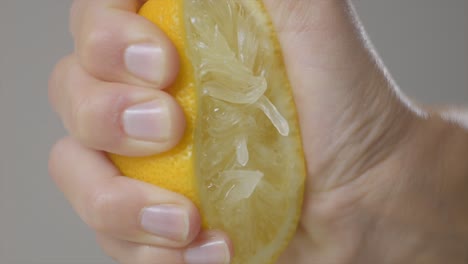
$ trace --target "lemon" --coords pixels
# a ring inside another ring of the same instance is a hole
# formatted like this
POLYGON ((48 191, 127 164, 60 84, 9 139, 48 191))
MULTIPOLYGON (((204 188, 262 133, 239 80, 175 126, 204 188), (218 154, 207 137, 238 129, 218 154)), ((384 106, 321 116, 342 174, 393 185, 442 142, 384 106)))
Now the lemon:
POLYGON ((200 208, 204 228, 223 230, 231 237, 235 252, 233 264, 256 264, 273 263, 286 246, 295 232, 299 220, 306 172, 296 109, 276 34, 261 1, 256 0, 150 0, 140 9, 140 14, 159 26, 174 43, 181 57, 181 71, 176 81, 168 90, 183 107, 187 120, 187 130, 179 145, 168 153, 147 157, 134 158, 110 155, 112 160, 124 175, 156 185, 186 195, 200 208))

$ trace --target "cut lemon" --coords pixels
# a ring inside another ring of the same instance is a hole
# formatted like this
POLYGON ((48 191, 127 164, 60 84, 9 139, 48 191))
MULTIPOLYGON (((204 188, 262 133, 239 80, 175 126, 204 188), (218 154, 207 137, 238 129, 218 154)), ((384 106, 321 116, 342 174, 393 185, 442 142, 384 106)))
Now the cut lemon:
POLYGON ((150 157, 134 158, 111 155, 112 159, 124 175, 160 186, 187 196, 199 207, 205 228, 223 230, 229 235, 233 243, 235 254, 232 264, 256 264, 273 263, 294 235, 300 215, 305 176, 305 166, 296 111, 279 44, 270 20, 261 2, 256 0, 149 0, 139 13, 160 27, 174 43, 181 57, 181 70, 177 80, 168 90, 183 107, 188 123, 185 136, 177 147, 166 153, 150 157))

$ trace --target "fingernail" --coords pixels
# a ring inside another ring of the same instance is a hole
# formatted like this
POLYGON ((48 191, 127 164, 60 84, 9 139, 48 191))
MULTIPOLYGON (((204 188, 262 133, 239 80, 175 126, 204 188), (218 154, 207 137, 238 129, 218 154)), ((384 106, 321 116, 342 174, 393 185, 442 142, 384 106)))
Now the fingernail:
POLYGON ((165 59, 163 50, 159 47, 155 45, 151 44, 137 44, 128 47, 125 52, 125 63, 128 71, 136 76, 145 80, 157 83, 161 82, 164 73, 164 69, 165 59))
POLYGON ((187 264, 228 264, 230 261, 230 255, 228 247, 224 240, 220 239, 221 240, 215 240, 207 242, 199 246, 187 249, 185 253, 185 260, 187 264))
POLYGON ((123 118, 123 127, 128 136, 136 139, 148 141, 163 141, 168 139, 170 135, 170 124, 169 111, 166 104, 161 99, 152 101, 133 106, 124 111, 123 118))
POLYGON ((157 206, 145 208, 142 213, 141 220, 141 225, 143 229, 147 232, 157 236, 163 237, 171 240, 178 241, 183 241, 187 239, 189 231, 189 220, 188 213, 183 209, 179 207, 175 206, 171 206, 161 205, 162 206, 157 206))

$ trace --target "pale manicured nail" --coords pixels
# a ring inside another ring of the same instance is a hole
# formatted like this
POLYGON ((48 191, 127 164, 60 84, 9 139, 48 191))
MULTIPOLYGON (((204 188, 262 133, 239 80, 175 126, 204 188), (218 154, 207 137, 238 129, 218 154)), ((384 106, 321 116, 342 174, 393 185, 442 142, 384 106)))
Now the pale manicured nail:
POLYGON ((137 77, 141 78, 145 80, 157 83, 161 82, 164 74, 165 66, 165 58, 163 50, 159 47, 155 45, 151 44, 137 44, 128 47, 125 52, 125 63, 128 71, 137 77))
POLYGON ((224 240, 220 239, 221 240, 213 240, 205 243, 200 246, 190 248, 186 250, 185 255, 185 260, 187 264, 226 264, 230 263, 230 255, 228 247, 224 240))
POLYGON ((157 236, 163 237, 175 241, 183 241, 187 239, 189 232, 189 220, 188 213, 183 209, 179 207, 175 206, 163 205, 158 206, 150 207, 143 209, 141 217, 141 225, 143 229, 147 232, 157 236))
POLYGON ((150 141, 162 141, 167 140, 170 136, 170 127, 171 127, 168 107, 167 106, 164 101, 158 100, 159 99, 133 106, 124 111, 123 118, 123 127, 128 136, 139 140, 150 141))

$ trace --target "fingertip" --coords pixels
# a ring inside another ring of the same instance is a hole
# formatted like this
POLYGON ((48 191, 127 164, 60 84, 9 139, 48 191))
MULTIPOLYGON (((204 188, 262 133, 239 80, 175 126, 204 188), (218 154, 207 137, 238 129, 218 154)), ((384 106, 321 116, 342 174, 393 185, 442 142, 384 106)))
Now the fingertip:
POLYGON ((159 89, 163 89, 169 86, 176 78, 179 68, 179 56, 176 48, 166 34, 152 23, 135 13, 122 11, 118 9, 112 9, 106 8, 89 11, 90 14, 82 14, 87 16, 87 20, 81 28, 80 33, 76 38, 78 56, 83 67, 93 76, 97 79, 109 82, 117 82, 159 89))
POLYGON ((164 89, 174 82, 177 76, 180 67, 179 56, 176 50, 173 46, 167 39, 160 37, 160 43, 141 43, 131 44, 124 50, 124 65, 129 74, 137 78, 156 85, 156 88, 164 89))
POLYGON ((64 92, 63 85, 70 76, 71 69, 76 62, 76 58, 72 55, 68 55, 59 60, 54 67, 50 75, 48 82, 48 99, 49 103, 54 111, 58 112, 59 105, 59 101, 63 100, 65 96, 64 97, 64 92))
POLYGON ((124 111, 122 118, 123 130, 133 144, 138 145, 146 144, 148 147, 152 148, 153 154, 165 152, 176 146, 182 138, 185 132, 186 120, 182 109, 173 97, 163 92, 159 92, 157 97, 149 101, 144 102, 131 106, 124 111))
POLYGON ((191 243, 198 235, 200 231, 200 219, 198 211, 189 203, 184 202, 185 198, 173 200, 178 203, 162 204, 161 203, 149 206, 142 209, 139 217, 142 230, 150 236, 155 236, 167 241, 169 246, 170 245, 177 247, 184 247, 191 243))
POLYGON ((201 233, 197 240, 190 246, 185 250, 184 254, 184 258, 187 264, 188 263, 200 264, 205 263, 219 263, 226 264, 230 263, 233 255, 233 249, 232 244, 226 234, 216 230, 204 231, 206 232, 201 233))

